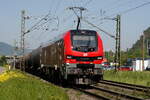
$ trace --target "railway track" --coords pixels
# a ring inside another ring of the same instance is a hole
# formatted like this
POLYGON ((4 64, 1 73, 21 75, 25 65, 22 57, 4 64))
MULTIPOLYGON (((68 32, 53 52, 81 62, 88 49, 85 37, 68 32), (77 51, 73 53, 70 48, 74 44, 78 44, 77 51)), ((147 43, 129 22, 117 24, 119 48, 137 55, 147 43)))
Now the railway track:
POLYGON ((150 91, 150 87, 143 86, 139 85, 130 84, 126 83, 118 82, 106 80, 100 81, 101 84, 106 84, 119 87, 127 89, 136 90, 134 91, 148 92, 150 91))
POLYGON ((97 84, 93 85, 98 87, 102 88, 101 87, 105 89, 109 89, 116 92, 116 91, 120 93, 129 95, 134 97, 138 97, 139 99, 143 99, 150 100, 150 87, 143 86, 139 85, 130 84, 126 83, 118 82, 106 80, 103 80, 101 81, 97 84))
POLYGON ((89 91, 87 91, 92 89, 85 89, 78 87, 71 87, 74 89, 81 92, 86 93, 84 94, 89 95, 99 100, 111 100, 109 98, 101 95, 99 95, 89 91))
POLYGON ((76 87, 75 89, 85 93, 86 94, 94 97, 101 100, 111 100, 109 99, 114 100, 150 100, 150 87, 149 87, 138 85, 131 84, 118 82, 106 80, 102 80, 104 81, 100 81, 100 83, 93 85, 85 87, 87 88, 76 87))
POLYGON ((82 92, 86 94, 94 97, 98 99, 99 100, 144 100, 141 98, 132 96, 127 94, 123 94, 123 93, 110 90, 111 89, 106 89, 102 87, 92 86, 87 86, 86 88, 76 87, 74 87, 74 89, 82 92))
POLYGON ((120 92, 115 91, 108 89, 102 88, 104 87, 91 86, 91 88, 92 88, 99 91, 104 92, 106 93, 104 95, 111 98, 108 99, 121 100, 144 100, 142 98, 131 96, 133 95, 124 94, 120 92))

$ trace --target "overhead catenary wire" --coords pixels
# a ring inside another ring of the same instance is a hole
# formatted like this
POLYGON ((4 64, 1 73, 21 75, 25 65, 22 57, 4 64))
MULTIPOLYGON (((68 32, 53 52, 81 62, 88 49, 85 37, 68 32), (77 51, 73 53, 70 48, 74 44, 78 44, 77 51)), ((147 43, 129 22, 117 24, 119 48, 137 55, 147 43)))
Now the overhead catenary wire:
MULTIPOLYGON (((37 28, 35 27, 38 27, 43 25, 45 25, 40 22, 40 26, 39 24, 33 28, 33 30, 37 28)), ((87 0, 89 1, 85 2, 85 5, 90 3, 94 0, 87 0)), ((55 12, 59 9, 55 8, 57 9, 54 8, 55 11, 53 12, 55 12)), ((122 0, 115 0, 120 2, 122 0)), ((44 22, 42 23, 49 23, 46 21, 44 22)), ((57 3, 57 5, 60 5, 60 3, 57 3)), ((72 11, 75 12, 75 10, 72 11)), ((78 15, 77 12, 76 15, 78 15)), ((98 25, 97 27, 99 27, 98 25)), ((61 1, 60 0, 60 2, 61 2, 61 1)), ((55 3, 55 5, 56 5, 56 4, 55 3)), ((102 19, 103 19, 103 18, 102 17, 102 19)), ((42 20, 42 19, 41 18, 41 20, 42 20)), ((68 19, 67 20, 68 22, 68 19)), ((98 20, 99 20, 99 19, 98 18, 98 20)), ((98 21, 97 20, 97 22, 98 22, 98 21)), ((64 24, 63 23, 63 25, 64 25, 64 24)))
POLYGON ((76 1, 72 0, 72 6, 76 6, 75 2, 76 1))
POLYGON ((83 6, 85 7, 93 1, 94 0, 88 0, 83 6))
MULTIPOLYGON (((125 14, 131 11, 135 10, 139 8, 147 5, 150 4, 150 2, 145 2, 147 3, 144 3, 135 7, 125 10, 121 12, 115 13, 111 15, 107 15, 101 18, 96 18, 96 20, 94 22, 96 21, 97 22, 104 20, 105 20, 105 24, 106 22, 106 20, 104 19, 112 17, 118 14, 119 13, 121 15, 125 14)), ((102 22, 98 24, 97 27, 101 24, 104 24, 104 22, 102 22)), ((128 2, 129 2, 129 1, 128 0, 128 2)), ((107 20, 107 22, 108 22, 108 21, 107 20)))
POLYGON ((85 21, 86 23, 94 27, 103 32, 110 37, 116 39, 116 37, 108 32, 104 30, 90 22, 82 18, 81 20, 85 21))
MULTIPOLYGON (((43 17, 37 22, 26 31, 24 33, 25 36, 26 34, 35 30, 39 30, 41 28, 43 30, 41 27, 48 23, 52 20, 54 19, 57 20, 57 25, 56 23, 57 27, 56 25, 57 29, 54 30, 58 30, 59 25, 59 21, 58 17, 56 18, 51 18, 50 14, 51 16, 51 10, 53 5, 52 5, 50 10, 49 10, 48 14, 47 14, 43 17)), ((58 5, 59 7, 60 5, 62 0, 60 2, 58 1, 57 5, 56 3, 57 6, 54 6, 57 8, 53 8, 55 15, 58 9, 58 5)), ((49 27, 46 27, 45 32, 49 30, 49 27)), ((52 1, 51 4, 53 4, 52 1)), ((33 37, 34 37, 34 36, 33 35, 33 37)))
POLYGON ((111 6, 120 2, 120 1, 124 1, 122 0, 116 0, 114 1, 109 2, 111 3, 107 3, 101 6, 101 8, 107 8, 110 9, 107 7, 113 7, 111 6))
POLYGON ((50 14, 50 12, 42 18, 30 28, 24 33, 24 35, 34 30, 35 30, 39 23, 40 24, 43 20, 47 20, 47 18, 50 14))
POLYGON ((146 3, 141 4, 135 7, 130 8, 126 10, 115 13, 108 16, 105 16, 105 18, 113 16, 117 14, 118 14, 122 15, 135 10, 139 8, 143 7, 150 4, 150 2, 146 2, 146 3))
POLYGON ((134 10, 142 7, 150 4, 150 2, 145 2, 147 3, 144 3, 135 7, 131 8, 121 12, 119 13, 124 14, 134 10))
POLYGON ((60 7, 63 0, 60 0, 57 4, 55 9, 54 12, 54 16, 55 16, 57 11, 60 7))
MULTIPOLYGON (((122 15, 122 14, 125 14, 131 11, 136 10, 137 8, 143 7, 143 6, 148 5, 150 2, 146 2, 146 3, 142 4, 132 8, 129 8, 130 9, 124 10, 124 11, 120 11, 120 12, 119 11, 115 13, 109 15, 108 14, 100 18, 95 18, 96 20, 94 21, 99 22, 99 21, 105 20, 105 18, 108 18, 108 17, 113 17, 118 14, 122 15)), ((124 4, 129 4, 130 2, 133 2, 133 0, 126 2, 124 4)), ((116 1, 119 1, 119 0, 116 0, 115 3, 116 1)), ((123 5, 123 3, 121 5, 123 5)), ((104 11, 106 11, 105 9, 104 11)), ((103 23, 100 23, 103 24, 103 23)), ((121 0, 120 0, 121 1, 121 0)))
POLYGON ((69 19, 73 17, 73 14, 68 15, 65 19, 64 17, 62 20, 63 23, 67 21, 69 21, 69 19))
MULTIPOLYGON (((80 19, 84 21, 88 24, 94 27, 103 32, 112 38, 116 39, 115 36, 114 36, 108 32, 95 25, 83 18, 78 15, 75 10, 76 8, 82 10, 82 9, 85 10, 85 8, 77 7, 70 7, 67 9, 73 10, 74 14, 76 15, 78 19, 80 19)), ((78 29, 78 28, 77 27, 77 29, 78 29)))
MULTIPOLYGON (((105 9, 106 12, 110 10, 112 10, 117 8, 117 9, 124 6, 127 6, 127 4, 136 3, 134 2, 138 0, 127 0, 129 1, 121 2, 116 2, 113 4, 117 4, 119 5, 114 5, 114 6, 109 8, 107 7, 109 9, 105 9)), ((117 1, 121 1, 123 0, 119 0, 117 1)))
MULTIPOLYGON (((51 13, 49 9, 49 11, 48 14, 47 14, 36 23, 24 33, 24 35, 36 29, 38 28, 36 27, 38 27, 45 24, 46 23, 52 19, 49 19, 51 13), (43 22, 41 25, 40 23, 44 20, 47 22, 43 22), (39 26, 39 24, 40 24, 40 25, 39 26)), ((56 15, 57 10, 58 10, 57 6, 59 6, 60 5, 62 0, 59 2, 58 2, 56 8, 54 12, 56 15)))

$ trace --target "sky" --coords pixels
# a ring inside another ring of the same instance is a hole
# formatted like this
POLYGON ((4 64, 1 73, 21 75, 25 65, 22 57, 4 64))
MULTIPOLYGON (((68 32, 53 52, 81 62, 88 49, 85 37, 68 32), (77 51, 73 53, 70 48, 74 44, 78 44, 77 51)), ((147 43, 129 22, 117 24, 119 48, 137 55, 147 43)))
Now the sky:
MULTIPOLYGON (((150 14, 149 12, 150 8, 150 4, 143 6, 131 11, 124 13, 124 11, 137 7, 147 2, 150 2, 150 0, 0 0, 0 42, 4 42, 9 44, 14 45, 15 41, 18 42, 18 47, 19 45, 20 40, 21 32, 20 34, 21 28, 21 11, 25 9, 25 15, 29 17, 30 18, 25 21, 26 30, 28 30, 33 26, 42 18, 49 13, 48 19, 49 18, 50 20, 46 23, 41 25, 32 31, 25 35, 25 42, 26 48, 28 48, 32 49, 36 48, 40 45, 50 40, 55 38, 59 35, 68 30, 77 28, 76 27, 77 22, 77 18, 73 11, 72 11, 67 8, 72 7, 85 7, 86 9, 83 13, 83 18, 87 20, 97 26, 113 35, 115 35, 116 26, 116 22, 113 20, 108 20, 108 18, 113 18, 117 16, 117 14, 121 14, 121 48, 122 50, 126 50, 127 48, 131 48, 134 43, 138 40, 143 33, 143 31, 150 27, 150 14)), ((100 35, 103 41, 104 49, 104 50, 108 51, 109 50, 115 50, 115 40, 99 30, 89 25, 85 22, 81 20, 81 29, 89 29, 96 30, 100 35)))

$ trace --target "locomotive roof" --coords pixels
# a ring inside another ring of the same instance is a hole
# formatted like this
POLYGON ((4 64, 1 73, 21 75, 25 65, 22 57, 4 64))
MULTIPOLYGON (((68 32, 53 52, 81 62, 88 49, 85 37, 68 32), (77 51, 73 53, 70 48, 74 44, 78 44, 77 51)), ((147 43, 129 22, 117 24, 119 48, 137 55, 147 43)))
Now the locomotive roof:
POLYGON ((55 42, 56 41, 60 40, 62 37, 63 39, 63 37, 66 33, 66 32, 62 34, 61 34, 56 37, 54 37, 54 39, 48 41, 40 46, 41 47, 45 47, 55 42))
POLYGON ((64 33, 59 35, 56 37, 53 38, 55 39, 50 40, 43 44, 41 44, 39 48, 41 47, 45 47, 63 38, 66 33, 69 32, 75 32, 73 33, 77 32, 81 32, 82 33, 83 32, 84 34, 85 30, 87 34, 88 31, 88 33, 92 33, 90 34, 97 32, 93 30, 87 30, 88 29, 79 30, 81 29, 77 30, 73 29, 75 30, 71 30, 64 32, 64 33))
POLYGON ((83 31, 95 33, 97 31, 93 30, 90 30, 85 29, 81 30, 69 30, 72 32, 85 32, 83 31))

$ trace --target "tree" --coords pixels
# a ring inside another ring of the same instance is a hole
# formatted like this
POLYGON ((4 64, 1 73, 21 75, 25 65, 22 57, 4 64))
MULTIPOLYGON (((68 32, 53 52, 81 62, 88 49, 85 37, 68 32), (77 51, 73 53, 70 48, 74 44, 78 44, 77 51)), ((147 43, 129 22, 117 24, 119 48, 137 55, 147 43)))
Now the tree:
POLYGON ((5 56, 1 56, 0 59, 0 65, 2 66, 6 64, 7 62, 7 61, 5 56))
POLYGON ((113 51, 109 50, 111 51, 106 51, 105 53, 105 57, 108 61, 109 62, 113 62, 114 60, 114 55, 115 55, 113 51))

